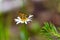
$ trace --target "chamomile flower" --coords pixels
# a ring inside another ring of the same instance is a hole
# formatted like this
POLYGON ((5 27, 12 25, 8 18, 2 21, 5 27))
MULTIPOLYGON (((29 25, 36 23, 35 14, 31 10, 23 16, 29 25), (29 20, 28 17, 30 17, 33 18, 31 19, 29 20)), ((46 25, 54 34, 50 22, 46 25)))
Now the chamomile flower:
POLYGON ((14 19, 16 23, 16 24, 23 23, 28 24, 26 23, 33 20, 31 20, 33 16, 34 15, 29 15, 28 18, 26 14, 21 14, 20 12, 20 16, 17 17, 17 19, 14 19))

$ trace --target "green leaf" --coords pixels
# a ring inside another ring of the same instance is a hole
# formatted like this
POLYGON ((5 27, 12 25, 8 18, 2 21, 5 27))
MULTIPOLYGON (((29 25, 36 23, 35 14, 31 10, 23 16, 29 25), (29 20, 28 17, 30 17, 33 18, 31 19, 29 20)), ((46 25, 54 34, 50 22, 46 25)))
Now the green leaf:
POLYGON ((57 34, 58 32, 55 26, 51 23, 50 24, 51 31, 57 34))
POLYGON ((60 35, 57 30, 55 26, 51 23, 46 22, 44 25, 43 29, 48 32, 52 37, 52 35, 55 36, 60 37, 60 35))

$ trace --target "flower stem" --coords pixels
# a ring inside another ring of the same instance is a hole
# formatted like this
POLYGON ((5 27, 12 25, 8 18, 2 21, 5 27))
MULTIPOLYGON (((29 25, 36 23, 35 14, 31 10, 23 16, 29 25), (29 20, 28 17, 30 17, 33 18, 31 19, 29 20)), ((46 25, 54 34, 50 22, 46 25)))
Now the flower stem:
POLYGON ((28 40, 29 35, 28 34, 27 28, 26 24, 23 24, 21 28, 20 26, 20 36, 21 40, 28 40))

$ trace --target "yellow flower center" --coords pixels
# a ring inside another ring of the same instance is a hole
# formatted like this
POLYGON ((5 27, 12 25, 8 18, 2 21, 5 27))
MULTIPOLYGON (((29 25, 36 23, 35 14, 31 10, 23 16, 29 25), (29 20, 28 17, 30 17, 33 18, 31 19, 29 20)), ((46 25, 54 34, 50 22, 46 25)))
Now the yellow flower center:
POLYGON ((22 21, 26 21, 28 19, 26 14, 20 13, 19 15, 22 21))

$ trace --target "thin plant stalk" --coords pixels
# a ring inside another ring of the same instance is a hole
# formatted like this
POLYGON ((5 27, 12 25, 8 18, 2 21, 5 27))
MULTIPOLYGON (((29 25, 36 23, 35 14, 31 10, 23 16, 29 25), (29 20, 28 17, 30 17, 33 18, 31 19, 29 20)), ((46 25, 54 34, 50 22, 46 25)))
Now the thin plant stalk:
POLYGON ((18 28, 20 28, 20 36, 21 40, 28 40, 29 36, 26 24, 24 24, 18 28))

